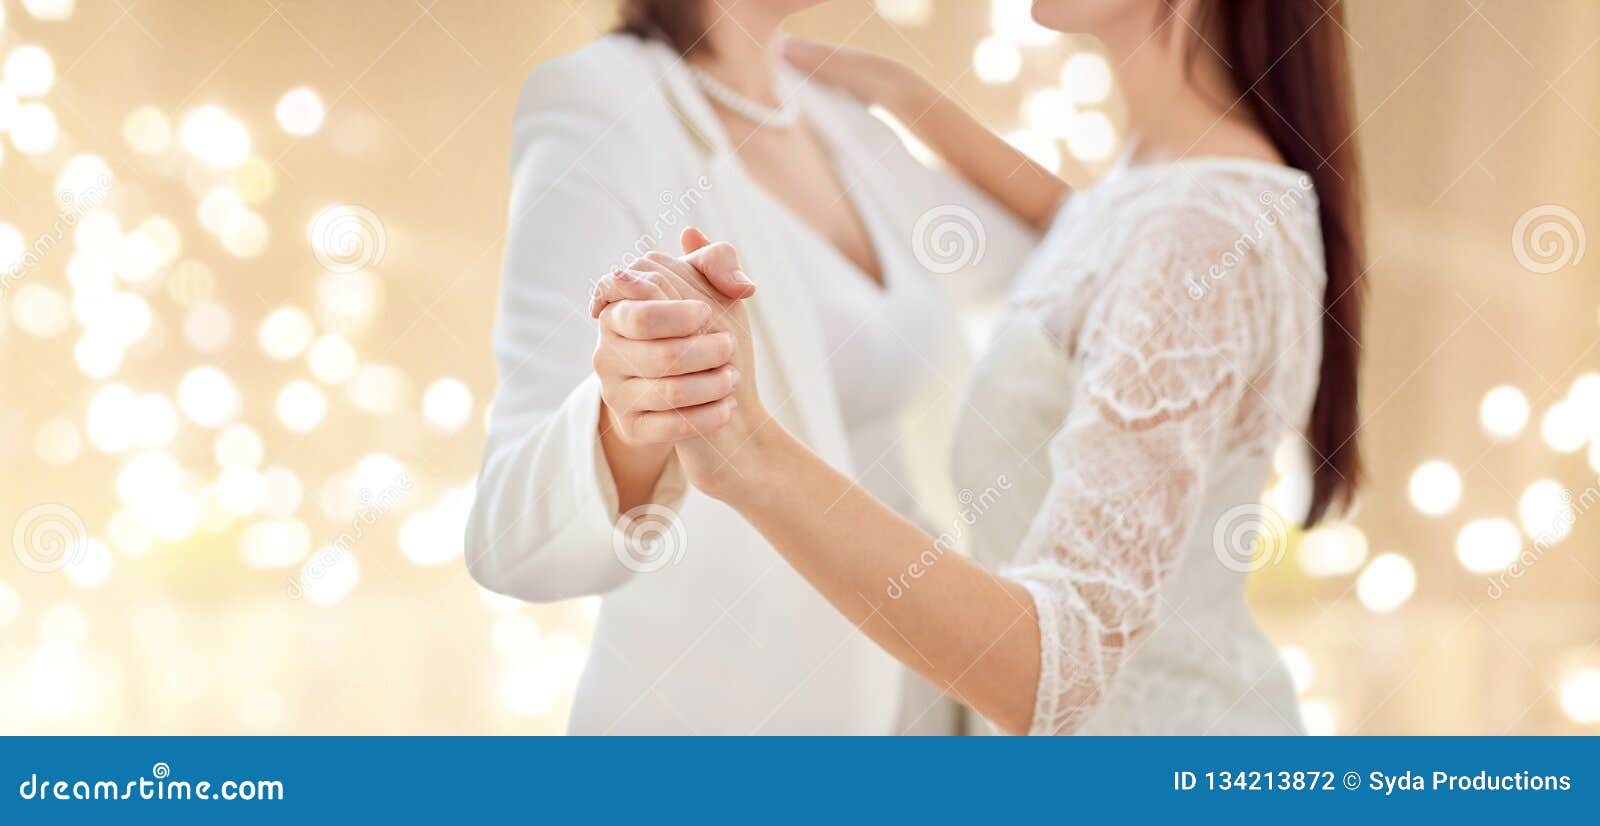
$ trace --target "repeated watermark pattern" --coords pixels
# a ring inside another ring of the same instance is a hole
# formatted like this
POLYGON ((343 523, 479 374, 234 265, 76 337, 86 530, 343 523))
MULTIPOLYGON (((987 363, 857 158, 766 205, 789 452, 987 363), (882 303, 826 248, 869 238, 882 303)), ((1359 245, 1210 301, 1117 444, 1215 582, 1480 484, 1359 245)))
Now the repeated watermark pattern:
POLYGON ((1529 209, 1520 216, 1512 229, 1511 244, 1513 255, 1523 268, 1535 274, 1550 274, 1567 267, 1577 267, 1581 262, 1586 250, 1586 232, 1580 217, 1567 207, 1556 204, 1544 204, 1529 209))
POLYGON ((1289 527, 1287 521, 1273 508, 1267 504, 1251 503, 1230 508, 1222 514, 1214 524, 1212 536, 1213 553, 1225 569, 1238 573, 1251 573, 1275 565, 1286 556, 1289 545, 1289 527))
POLYGON ((981 263, 987 248, 987 232, 978 214, 969 208, 954 204, 945 204, 926 210, 914 224, 912 232, 912 251, 918 263, 930 272, 940 275, 951 275, 981 263))
POLYGON ((319 549, 287 583, 287 594, 292 599, 301 599, 334 570, 352 556, 355 546, 364 538, 371 527, 396 508, 405 495, 413 489, 413 483, 406 473, 398 473, 390 484, 377 491, 365 488, 359 491, 360 506, 346 530, 340 532, 333 542, 319 549))
POLYGON ((683 557, 687 549, 687 530, 677 512, 665 506, 653 504, 647 504, 633 508, 622 514, 614 527, 612 538, 613 551, 617 559, 625 568, 636 573, 652 573, 677 564, 683 557))
POLYGON ((84 216, 99 206, 109 194, 113 184, 109 175, 101 174, 86 186, 79 188, 64 188, 58 194, 59 210, 49 230, 38 235, 26 246, 15 260, 5 262, 5 271, 0 274, 0 295, 4 295, 17 282, 34 269, 61 244, 84 216))
POLYGON ((369 208, 357 204, 341 203, 325 207, 314 216, 308 228, 308 237, 313 251, 319 263, 327 270, 337 273, 352 273, 376 266, 383 260, 387 251, 387 234, 385 226, 377 214, 369 208))
POLYGON ((906 570, 897 576, 888 578, 885 593, 892 600, 898 600, 908 592, 913 581, 923 576, 961 541, 967 529, 973 526, 1013 487, 1007 475, 999 474, 993 484, 976 493, 966 487, 958 492, 958 501, 961 508, 949 527, 937 536, 933 545, 926 549, 909 563, 906 570))
POLYGON ((1544 558, 1549 549, 1564 539, 1579 519, 1600 504, 1600 477, 1596 481, 1575 497, 1570 490, 1564 488, 1561 492, 1561 501, 1564 506, 1551 516, 1550 522, 1532 535, 1533 542, 1531 546, 1522 550, 1505 570, 1488 578, 1486 592, 1491 599, 1497 600, 1507 594, 1515 581, 1520 579, 1535 565, 1544 558))
POLYGON ((88 535, 84 521, 72 508, 56 503, 45 503, 34 506, 23 512, 14 526, 13 537, 14 552, 23 566, 35 572, 55 572, 77 562, 83 555, 88 535))
POLYGON ((1308 176, 1300 176, 1294 185, 1281 191, 1269 190, 1259 193, 1258 200, 1262 206, 1247 230, 1239 235, 1234 243, 1203 274, 1187 273, 1184 280, 1189 297, 1197 301, 1203 299, 1213 287, 1246 260, 1258 246, 1271 236, 1285 216, 1300 208, 1313 191, 1313 183, 1308 176))

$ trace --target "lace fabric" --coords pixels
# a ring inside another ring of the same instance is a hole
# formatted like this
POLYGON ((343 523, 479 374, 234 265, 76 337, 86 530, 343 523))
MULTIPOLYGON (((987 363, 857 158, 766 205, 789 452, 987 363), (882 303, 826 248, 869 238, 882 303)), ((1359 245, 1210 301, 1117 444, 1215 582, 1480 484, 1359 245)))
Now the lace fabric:
POLYGON ((1307 192, 1277 213, 1265 212, 1285 188, 1300 186, 1290 170, 1182 169, 1169 165, 1085 192, 1059 219, 1067 224, 1052 237, 1015 305, 1038 318, 1076 377, 1065 419, 1048 441, 1049 482, 1020 546, 1002 572, 1027 587, 1034 600, 1041 628, 1040 676, 1031 733, 1073 733, 1105 703, 1119 672, 1164 619, 1167 597, 1189 554, 1207 554, 1210 544, 1194 541, 1218 486, 1243 456, 1268 454, 1287 430, 1304 426, 1316 380, 1322 268, 1314 196, 1307 192))

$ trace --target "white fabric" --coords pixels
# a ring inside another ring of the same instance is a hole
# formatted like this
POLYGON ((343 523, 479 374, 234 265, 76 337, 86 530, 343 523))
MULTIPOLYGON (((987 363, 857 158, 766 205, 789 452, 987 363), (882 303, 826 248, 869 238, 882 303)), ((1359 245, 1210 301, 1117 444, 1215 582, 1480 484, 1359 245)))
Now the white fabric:
MULTIPOLYGON (((838 400, 855 389, 836 387, 828 356, 836 349, 815 314, 812 291, 835 264, 816 236, 794 231, 771 198, 746 176, 707 104, 676 56, 663 47, 616 35, 536 68, 524 85, 514 125, 511 215, 494 341, 500 381, 465 547, 469 569, 481 585, 500 593, 540 602, 603 594, 592 650, 575 698, 569 729, 576 733, 893 733, 903 669, 834 611, 735 511, 684 487, 675 467, 653 498, 677 511, 684 546, 678 563, 643 574, 623 565, 612 548, 617 496, 597 441, 598 385, 590 365, 596 330, 586 311, 590 280, 650 248, 675 252, 677 234, 689 222, 736 244, 759 291, 752 307, 760 384, 776 415, 829 462, 848 471, 856 462, 838 400)), ((837 160, 883 254, 907 262, 916 219, 935 206, 961 203, 980 215, 987 232, 986 256, 961 274, 966 282, 998 287, 1008 280, 1034 239, 967 186, 921 167, 882 124, 851 102, 809 87, 801 91, 803 107, 837 160)))
POLYGON ((962 489, 998 493, 974 526, 975 554, 1029 589, 1039 616, 1042 646, 1032 734, 1260 734, 1300 732, 1296 695, 1275 651, 1249 614, 1239 551, 1269 519, 1256 510, 1273 449, 1287 432, 1305 428, 1317 382, 1324 269, 1315 195, 1306 176, 1289 168, 1240 159, 1197 159, 1119 170, 1101 184, 1068 200, 1040 251, 1025 269, 977 371, 957 437, 955 468, 962 489))

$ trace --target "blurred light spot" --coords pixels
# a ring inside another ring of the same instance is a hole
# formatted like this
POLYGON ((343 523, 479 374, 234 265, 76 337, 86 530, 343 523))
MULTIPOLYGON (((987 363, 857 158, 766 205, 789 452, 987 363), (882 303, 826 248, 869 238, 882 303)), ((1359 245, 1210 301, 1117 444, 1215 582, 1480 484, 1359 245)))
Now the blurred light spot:
POLYGON ((361 507, 372 507, 386 510, 399 502, 403 495, 411 486, 405 465, 391 455, 384 453, 373 453, 365 456, 357 463, 350 477, 351 489, 361 507))
POLYGON ((1385 614, 1396 610, 1412 596, 1416 585, 1416 574, 1414 566, 1406 557, 1392 552, 1378 555, 1370 562, 1357 579, 1357 596, 1364 606, 1374 613, 1385 614))
POLYGON ((1480 423, 1485 432, 1492 438, 1501 441, 1514 439, 1521 434, 1530 416, 1530 408, 1527 398, 1520 389, 1509 385, 1503 385, 1492 388, 1484 395, 1479 410, 1480 423))
POLYGON ((1336 716, 1331 704, 1326 700, 1319 698, 1307 698, 1301 702, 1301 717, 1306 729, 1307 734, 1313 736, 1334 736, 1337 732, 1337 725, 1336 716))
POLYGON ((465 424, 472 412, 472 394, 467 385, 458 379, 446 377, 437 380, 428 386, 423 397, 423 413, 430 426, 445 432, 453 432, 465 424))
POLYGON ((59 291, 35 283, 27 283, 17 289, 12 301, 12 314, 19 328, 32 335, 42 338, 52 338, 66 331, 70 318, 68 301, 59 291))
POLYGON ((562 686, 559 676, 553 673, 542 663, 518 664, 508 669, 503 678, 501 689, 502 700, 513 713, 527 717, 539 716, 550 712, 554 707, 561 693, 562 686))
POLYGON ((1056 41, 1060 34, 1042 26, 1033 20, 1031 10, 1031 0, 991 0, 991 26, 996 35, 1010 41, 1029 46, 1047 45, 1056 41))
POLYGON ((354 555, 338 547, 327 546, 320 549, 301 567, 298 581, 300 590, 308 600, 318 605, 329 606, 342 601, 353 591, 359 579, 359 566, 354 555))
POLYGON ((184 471, 172 454, 160 451, 152 451, 138 456, 126 463, 117 475, 115 485, 117 494, 123 502, 136 508, 143 508, 178 491, 184 480, 184 471))
POLYGON ((245 126, 225 110, 215 105, 205 105, 194 110, 185 117, 180 129, 181 142, 189 152, 209 164, 219 167, 234 167, 244 162, 251 150, 251 138, 245 126))
POLYGON ((80 218, 74 230, 74 241, 80 249, 111 251, 122 235, 120 223, 114 213, 104 209, 94 209, 80 218))
POLYGON ((132 390, 120 384, 108 384, 96 391, 90 400, 86 415, 86 430, 90 443, 104 453, 119 453, 127 450, 132 444, 131 418, 136 396, 132 390))
POLYGON ((320 388, 309 380, 297 379, 292 381, 281 390, 276 399, 275 410, 278 417, 283 424, 292 431, 304 433, 314 429, 324 420, 327 412, 327 402, 320 388))
POLYGON ((399 538, 402 554, 411 562, 418 565, 436 565, 458 560, 463 557, 465 526, 471 509, 474 491, 471 484, 446 491, 434 509, 421 511, 410 516, 402 523, 399 538))
POLYGON ((79 555, 62 570, 72 583, 80 587, 91 588, 101 585, 109 578, 112 570, 112 558, 109 550, 100 540, 89 538, 82 543, 79 555))
POLYGON ((1415 508, 1424 515, 1437 516, 1449 513, 1459 502, 1462 491, 1462 481, 1456 469, 1450 463, 1440 460, 1429 460, 1418 466, 1411 475, 1409 483, 1409 496, 1415 508))
POLYGON ((56 604, 47 609, 40 618, 39 623, 40 637, 47 641, 59 642, 72 646, 82 645, 87 637, 87 621, 81 611, 71 604, 56 604))
POLYGON ((1568 400, 1579 412, 1584 419, 1593 422, 1600 423, 1600 373, 1589 372, 1582 374, 1575 379, 1568 393, 1568 400))
POLYGON ((46 50, 36 45, 29 44, 16 47, 6 57, 3 70, 5 85, 19 97, 41 97, 47 93, 53 84, 55 77, 54 61, 46 50))
POLYGON ((247 204, 259 204, 265 201, 276 188, 276 174, 270 164, 257 156, 251 156, 232 173, 232 182, 241 199, 247 204))
POLYGON ((1369 548, 1367 537, 1361 529, 1349 523, 1320 525, 1305 533, 1297 545, 1297 557, 1302 568, 1309 576, 1328 577, 1348 575, 1358 570, 1367 559, 1369 548))
POLYGON ((74 346, 74 360, 79 369, 85 376, 95 379, 107 379, 120 370, 124 359, 123 349, 117 341, 106 333, 89 330, 80 335, 74 346))
POLYGON ((1072 117, 1066 138, 1069 151, 1082 160, 1093 163, 1102 162, 1111 158, 1116 149, 1117 143, 1116 131, 1108 116, 1099 111, 1088 111, 1079 113, 1072 117))
POLYGON ((357 355, 352 345, 342 336, 330 334, 320 337, 311 347, 307 356, 308 367, 313 376, 323 383, 332 385, 341 383, 352 377, 357 365, 357 355))
POLYGON ((1310 655, 1301 647, 1293 645, 1280 647, 1279 652, 1284 665, 1290 676, 1297 693, 1304 693, 1311 684, 1314 676, 1314 667, 1310 655))
POLYGON ((27 259, 28 245, 18 229, 10 223, 0 222, 0 273, 4 273, 8 278, 17 274, 23 269, 27 259))
POLYGON ((1546 444, 1552 449, 1560 453, 1571 453, 1581 449, 1588 440, 1591 422, 1585 420, 1581 410, 1576 404, 1564 400, 1553 405, 1547 410, 1541 421, 1541 435, 1546 444))
POLYGON ((1558 482, 1550 479, 1543 479, 1530 483, 1519 499, 1519 518, 1523 531, 1541 548, 1561 542, 1570 534, 1577 517, 1573 504, 1573 494, 1558 482))
POLYGON ((10 131, 12 143, 18 151, 32 155, 44 154, 54 148, 59 137, 59 126, 53 112, 43 104, 35 102, 19 104, 12 119, 10 131))
POLYGON ((183 376, 178 385, 178 401, 180 409, 192 420, 203 427, 216 428, 228 423, 238 414, 240 407, 240 395, 232 381, 219 369, 209 366, 202 366, 191 369, 183 376))
POLYGON ((146 448, 157 448, 169 445, 175 438, 179 424, 177 413, 172 404, 166 397, 158 393, 146 393, 139 396, 132 406, 131 434, 134 445, 146 448))
POLYGON ((253 568, 264 569, 290 567, 306 557, 311 545, 310 529, 301 521, 292 519, 272 519, 254 523, 242 532, 240 550, 246 564, 253 568))
POLYGON ((364 412, 375 414, 393 413, 405 407, 411 391, 409 380, 401 370, 387 365, 370 363, 359 366, 347 386, 346 391, 352 404, 364 412))
POLYGON ((377 312, 381 287, 377 277, 365 271, 347 272, 327 272, 319 279, 317 287, 318 321, 324 329, 349 335, 359 333, 377 312))
POLYGON ((1060 151, 1055 142, 1045 136, 1030 130, 1015 130, 1004 135, 1005 140, 1036 163, 1053 173, 1060 172, 1062 159, 1060 151))
POLYGON ((23 7, 34 18, 42 21, 57 22, 69 19, 73 14, 75 7, 75 0, 22 0, 23 7))
POLYGON ((1112 71, 1103 56, 1093 52, 1078 52, 1069 57, 1063 65, 1060 76, 1061 87, 1071 101, 1077 104, 1096 104, 1105 100, 1110 94, 1112 86, 1112 71))
POLYGON ((197 219, 203 228, 215 234, 220 234, 227 223, 236 212, 246 209, 239 193, 231 187, 217 187, 207 191, 200 200, 197 210, 197 219))
POLYGON ((101 156, 90 153, 81 153, 70 158, 58 173, 55 182, 55 192, 59 202, 63 207, 85 208, 104 198, 114 183, 114 177, 108 164, 101 156))
POLYGON ((215 291, 215 280, 210 269, 203 263, 193 259, 185 259, 174 267, 166 280, 167 293, 178 307, 187 308, 194 306, 196 302, 213 298, 215 291))
POLYGON ((260 507, 264 492, 264 485, 261 476, 254 468, 243 465, 231 465, 224 468, 217 478, 214 487, 218 501, 229 513, 239 516, 246 516, 255 513, 260 507))
POLYGON ((33 712, 44 719, 56 719, 70 715, 76 711, 79 705, 82 674, 82 665, 77 650, 66 643, 54 641, 42 644, 34 655, 27 673, 27 686, 33 712))
POLYGON ((163 264, 162 250, 156 239, 144 232, 136 230, 125 235, 116 243, 114 255, 117 275, 123 280, 132 284, 143 284, 152 279, 163 264))
POLYGON ((231 254, 240 258, 253 258, 265 251, 269 237, 269 230, 263 218, 259 214, 244 208, 231 212, 222 228, 220 235, 223 246, 231 254))
POLYGON ((1560 704, 1563 711, 1569 719, 1582 725, 1592 725, 1600 722, 1600 669, 1592 668, 1584 668, 1573 671, 1563 679, 1560 691, 1560 704))
POLYGON ((1463 526, 1457 536, 1455 546, 1457 558, 1464 568, 1472 573, 1485 574, 1504 570, 1514 562, 1521 550, 1521 537, 1516 527, 1509 519, 1497 518, 1476 519, 1463 526))
POLYGON ((538 623, 531 617, 521 614, 508 614, 495 619, 491 631, 492 644, 498 655, 512 662, 524 662, 530 660, 535 652, 541 633, 538 623))
POLYGON ((1014 43, 995 37, 987 37, 979 41, 974 53, 973 62, 975 73, 982 82, 990 84, 1000 84, 1012 82, 1016 79, 1020 71, 1022 60, 1020 52, 1014 43))
POLYGON ((247 424, 237 423, 223 428, 219 432, 214 442, 214 455, 219 467, 238 466, 254 468, 259 466, 263 459, 264 449, 262 440, 256 430, 247 424))
POLYGON ((172 138, 172 127, 165 115, 157 108, 148 105, 136 108, 124 119, 122 133, 124 140, 132 150, 141 154, 153 155, 164 152, 170 147, 172 138))
POLYGON ((199 301, 186 313, 184 325, 185 338, 198 350, 209 353, 218 351, 226 346, 232 334, 232 321, 227 309, 221 304, 211 301, 199 301))
POLYGON ((1053 139, 1065 138, 1069 133, 1074 116, 1074 109, 1071 102, 1063 92, 1052 87, 1031 92, 1023 100, 1023 119, 1029 130, 1042 136, 1053 139))
POLYGON ((121 509, 114 513, 108 524, 107 537, 111 544, 117 551, 134 558, 141 557, 153 546, 155 539, 154 533, 146 523, 131 509, 121 509))
POLYGON ((299 137, 305 137, 316 133, 324 123, 325 111, 322 99, 315 90, 308 87, 298 87, 287 92, 279 99, 275 112, 280 127, 288 134, 299 137))
POLYGON ((881 17, 892 24, 907 26, 925 26, 932 18, 932 0, 875 0, 874 6, 881 17))
POLYGON ((262 475, 264 485, 261 509, 270 516, 287 517, 295 513, 300 507, 303 497, 303 487, 299 478, 293 470, 282 466, 274 466, 265 470, 262 475))
POLYGON ((1297 522, 1302 521, 1308 512, 1313 492, 1313 483, 1309 474, 1304 472, 1294 472, 1279 477, 1269 490, 1267 498, 1269 505, 1286 519, 1297 522))
POLYGON ((298 307, 284 305, 274 310, 265 317, 258 328, 258 342, 262 350, 272 359, 282 361, 298 357, 310 346, 315 330, 310 316, 298 307))

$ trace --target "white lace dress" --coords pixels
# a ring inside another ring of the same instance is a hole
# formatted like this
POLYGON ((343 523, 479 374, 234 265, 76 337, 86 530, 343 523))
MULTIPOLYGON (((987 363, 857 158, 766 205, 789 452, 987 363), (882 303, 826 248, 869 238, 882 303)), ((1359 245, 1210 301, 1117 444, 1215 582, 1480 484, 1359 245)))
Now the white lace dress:
POLYGON ((954 468, 963 500, 984 503, 972 526, 975 555, 1030 590, 1041 622, 1041 673, 1032 725, 1034 734, 1287 734, 1301 731, 1295 691, 1275 651, 1247 610, 1244 591, 1251 539, 1275 521, 1257 506, 1274 449, 1286 433, 1305 428, 1317 382, 1324 269, 1315 195, 1307 175, 1287 167, 1240 159, 1207 158, 1119 169, 1094 188, 1070 197, 1019 283, 977 370, 957 434, 954 468))

